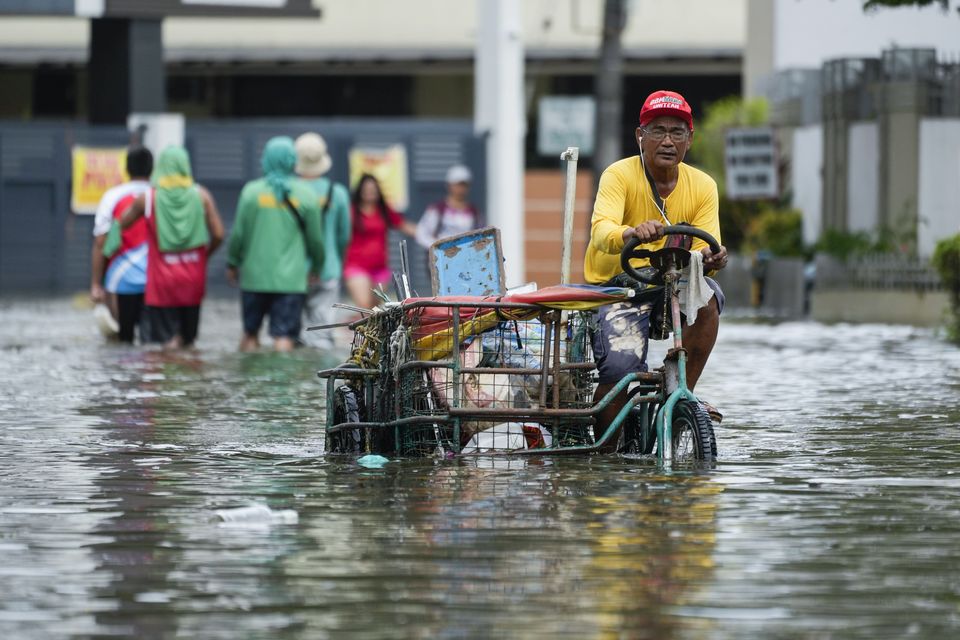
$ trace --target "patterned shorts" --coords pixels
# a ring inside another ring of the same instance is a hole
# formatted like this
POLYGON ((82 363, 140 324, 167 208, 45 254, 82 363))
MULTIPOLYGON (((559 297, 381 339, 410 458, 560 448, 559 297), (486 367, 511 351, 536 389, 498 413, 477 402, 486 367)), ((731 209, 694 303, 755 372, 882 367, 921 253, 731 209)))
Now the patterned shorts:
MULTIPOLYGON (((598 309, 597 328, 592 337, 592 346, 601 384, 609 384, 616 383, 629 373, 648 371, 646 359, 651 325, 657 326, 662 320, 663 298, 659 301, 638 303, 624 302, 603 306, 598 309)), ((704 278, 713 291, 721 314, 723 309, 725 300, 722 290, 712 278, 704 278)))

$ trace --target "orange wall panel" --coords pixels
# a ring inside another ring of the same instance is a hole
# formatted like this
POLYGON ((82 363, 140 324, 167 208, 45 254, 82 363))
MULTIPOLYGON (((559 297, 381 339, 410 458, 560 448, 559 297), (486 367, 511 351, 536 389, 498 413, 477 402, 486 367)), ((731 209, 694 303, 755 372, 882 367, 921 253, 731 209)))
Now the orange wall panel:
MULTIPOLYGON (((565 171, 558 170, 528 170, 525 175, 525 226, 526 280, 536 282, 541 287, 558 284, 560 279, 565 171)), ((579 171, 577 177, 574 224, 571 263, 571 281, 583 283, 583 259, 589 235, 589 223, 593 201, 593 176, 591 171, 579 171)))

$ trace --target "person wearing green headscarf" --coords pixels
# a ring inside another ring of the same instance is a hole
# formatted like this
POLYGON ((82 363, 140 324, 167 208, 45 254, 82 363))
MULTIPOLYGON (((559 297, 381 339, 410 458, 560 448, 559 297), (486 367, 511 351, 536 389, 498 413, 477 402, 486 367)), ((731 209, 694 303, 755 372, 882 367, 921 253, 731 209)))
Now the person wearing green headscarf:
POLYGON ((251 351, 259 348, 259 333, 265 317, 269 317, 269 331, 275 351, 288 351, 294 348, 300 332, 302 310, 309 280, 317 280, 324 261, 323 233, 319 205, 316 195, 308 185, 298 179, 294 173, 297 158, 292 138, 283 136, 269 139, 260 158, 264 176, 246 184, 242 190, 228 244, 227 279, 240 287, 244 333, 239 346, 242 351, 251 351))
POLYGON ((151 181, 156 191, 156 226, 158 246, 161 252, 167 253, 184 251, 207 245, 210 239, 204 215, 204 203, 201 192, 193 182, 190 161, 186 149, 178 146, 169 146, 161 153, 151 181))
POLYGON ((198 333, 201 302, 205 294, 207 259, 223 241, 224 229, 214 199, 206 189, 194 182, 188 152, 181 146, 168 146, 159 155, 151 180, 151 189, 137 198, 120 222, 124 229, 142 217, 146 220, 149 251, 145 308, 151 341, 164 343, 169 349, 191 346, 198 333))

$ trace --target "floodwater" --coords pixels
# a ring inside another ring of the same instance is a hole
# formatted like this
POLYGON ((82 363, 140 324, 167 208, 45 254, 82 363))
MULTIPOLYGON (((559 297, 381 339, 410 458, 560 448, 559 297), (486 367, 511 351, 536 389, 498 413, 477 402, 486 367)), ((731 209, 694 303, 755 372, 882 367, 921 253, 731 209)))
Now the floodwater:
POLYGON ((236 302, 211 302, 205 308, 198 351, 182 355, 104 345, 88 314, 60 301, 0 302, 0 637, 12 639, 122 637, 149 638, 762 638, 791 639, 959 637, 960 629, 960 352, 926 330, 876 325, 763 324, 727 319, 699 391, 726 413, 717 437, 721 461, 710 471, 663 470, 647 459, 612 457, 556 460, 392 461, 380 470, 322 457, 322 387, 313 372, 339 358, 304 350, 290 356, 234 353, 240 329, 236 302))

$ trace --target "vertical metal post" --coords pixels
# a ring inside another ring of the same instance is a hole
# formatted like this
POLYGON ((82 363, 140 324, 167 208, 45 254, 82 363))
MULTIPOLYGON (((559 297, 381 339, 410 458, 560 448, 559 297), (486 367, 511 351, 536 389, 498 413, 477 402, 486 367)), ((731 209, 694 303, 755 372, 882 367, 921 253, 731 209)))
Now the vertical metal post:
POLYGON ((409 261, 408 256, 406 240, 402 238, 399 243, 401 266, 401 279, 402 291, 400 292, 404 299, 411 298, 409 261))
MULTIPOLYGON (((560 410, 560 387, 561 365, 561 335, 563 315, 560 311, 552 314, 551 324, 555 325, 553 331, 553 395, 553 409, 560 410)), ((558 444, 561 433, 561 424, 563 419, 558 415, 553 424, 553 442, 558 444)), ((543 350, 546 351, 546 344, 543 350)))
MULTIPOLYGON (((453 396, 451 400, 451 407, 460 407, 461 386, 460 381, 461 370, 460 363, 460 326, 461 318, 459 305, 452 307, 453 318, 452 325, 451 370, 451 374, 453 385, 453 396)), ((457 453, 460 451, 461 427, 460 418, 454 418, 454 446, 457 453)))
MULTIPOLYGON (((555 311, 551 316, 550 324, 555 325, 553 329, 553 342, 552 346, 553 354, 553 361, 552 365, 553 373, 553 381, 552 408, 556 409, 560 409, 560 389, 559 378, 561 371, 561 358, 560 354, 561 332, 561 314, 555 311)), ((545 352, 548 345, 544 345, 545 352)))
POLYGON ((560 284, 568 284, 570 280, 570 268, 572 248, 572 238, 575 209, 576 182, 579 151, 578 147, 569 147, 559 156, 566 164, 563 217, 563 227, 560 284))
POLYGON ((539 405, 541 409, 548 407, 547 387, 548 377, 550 370, 551 351, 550 347, 552 338, 553 323, 545 318, 541 317, 541 321, 544 327, 543 343, 542 348, 542 355, 539 405))

